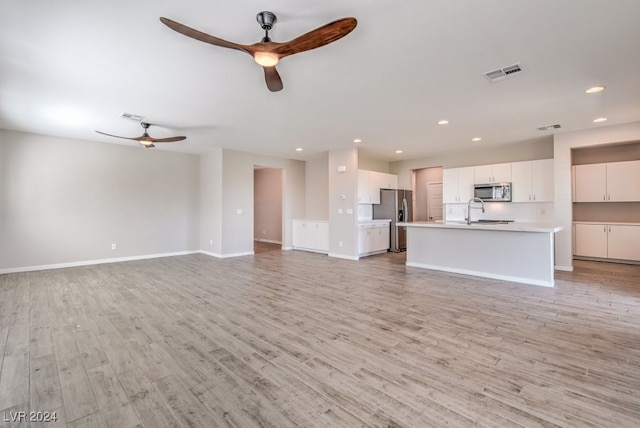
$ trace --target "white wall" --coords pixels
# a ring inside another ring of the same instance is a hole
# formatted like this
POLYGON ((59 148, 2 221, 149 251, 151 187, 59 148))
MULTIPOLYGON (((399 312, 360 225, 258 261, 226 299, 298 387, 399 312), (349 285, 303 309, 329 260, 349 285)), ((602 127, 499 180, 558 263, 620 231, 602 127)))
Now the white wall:
POLYGON ((352 149, 329 151, 329 209, 330 235, 329 256, 351 259, 357 259, 358 255, 357 242, 357 184, 358 156, 357 149, 352 149), (338 172, 338 166, 346 166, 346 172, 338 172))
POLYGON ((329 172, 329 163, 328 159, 329 153, 325 152, 306 162, 305 175, 305 208, 304 219, 311 220, 319 220, 328 221, 329 215, 329 180, 328 176, 329 172))
POLYGON ((627 124, 601 127, 595 129, 555 134, 554 138, 555 190, 555 223, 564 226, 564 230, 556 234, 555 248, 556 252, 556 267, 565 270, 572 270, 572 202, 571 150, 575 148, 623 142, 627 142, 640 140, 640 122, 627 124))
POLYGON ((199 161, 197 156, 150 149, 59 138, 4 130, 0 131, 0 272, 42 266, 190 251, 197 251, 199 247, 199 161), (117 250, 110 249, 113 243, 117 244, 117 250))
POLYGON ((222 221, 221 217, 222 195, 222 161, 223 151, 219 148, 215 148, 209 153, 200 156, 200 249, 208 253, 219 255, 222 253, 222 221))
POLYGON ((283 191, 282 170, 274 168, 255 168, 254 173, 254 239, 261 241, 275 243, 282 243, 282 213, 283 191))

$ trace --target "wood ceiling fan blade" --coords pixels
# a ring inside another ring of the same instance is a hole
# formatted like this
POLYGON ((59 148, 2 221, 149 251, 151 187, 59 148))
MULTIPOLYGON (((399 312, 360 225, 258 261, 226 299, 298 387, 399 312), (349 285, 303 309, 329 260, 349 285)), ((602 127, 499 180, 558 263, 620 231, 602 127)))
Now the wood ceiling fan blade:
POLYGON ((279 91, 283 89, 283 83, 279 74, 275 67, 263 67, 265 75, 265 80, 268 88, 271 92, 275 92, 279 91))
POLYGON ((177 137, 159 138, 153 138, 152 136, 151 141, 154 143, 166 143, 173 142, 182 141, 186 139, 186 136, 175 136, 177 137))
POLYGON ((355 29, 357 25, 357 21, 354 17, 349 17, 334 21, 304 34, 288 42, 279 44, 272 52, 278 54, 280 58, 290 55, 314 49, 331 43, 345 36, 355 29))
POLYGON ((175 31, 180 33, 186 36, 206 43, 221 47, 238 50, 251 54, 253 54, 247 48, 247 46, 222 39, 208 34, 192 28, 162 16, 159 20, 167 26, 175 31))
POLYGON ((140 141, 138 140, 142 137, 137 137, 133 138, 120 136, 115 135, 106 133, 99 131, 96 130, 95 132, 100 134, 112 137, 130 140, 136 141, 140 141))

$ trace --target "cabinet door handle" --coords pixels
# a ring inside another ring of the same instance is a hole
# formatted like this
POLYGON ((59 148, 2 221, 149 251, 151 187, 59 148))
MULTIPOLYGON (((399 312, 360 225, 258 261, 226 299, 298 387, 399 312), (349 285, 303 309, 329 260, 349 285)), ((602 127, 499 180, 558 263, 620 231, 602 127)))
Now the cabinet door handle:
POLYGON ((610 200, 610 194, 607 195, 607 200, 610 200))
POLYGON ((605 224, 604 229, 605 234, 607 232, 607 228, 605 224))
POLYGON ((611 226, 609 226, 609 233, 611 233, 611 226))
POLYGON ((533 199, 535 202, 536 198, 535 194, 533 194, 533 195, 533 199))
POLYGON ((603 195, 603 200, 606 200, 606 195, 603 195))

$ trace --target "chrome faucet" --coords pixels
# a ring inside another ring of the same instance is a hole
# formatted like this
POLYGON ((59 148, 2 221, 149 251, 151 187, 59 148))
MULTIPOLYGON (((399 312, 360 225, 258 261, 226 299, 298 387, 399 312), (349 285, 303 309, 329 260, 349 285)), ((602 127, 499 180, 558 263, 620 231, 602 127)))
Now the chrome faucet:
POLYGON ((467 216, 467 224, 470 225, 471 223, 471 210, 472 208, 477 209, 481 209, 483 214, 485 212, 485 208, 483 200, 477 197, 473 197, 475 198, 470 199, 468 203, 467 216), (476 206, 470 206, 475 202, 480 202, 481 204, 481 208, 480 208, 476 206))

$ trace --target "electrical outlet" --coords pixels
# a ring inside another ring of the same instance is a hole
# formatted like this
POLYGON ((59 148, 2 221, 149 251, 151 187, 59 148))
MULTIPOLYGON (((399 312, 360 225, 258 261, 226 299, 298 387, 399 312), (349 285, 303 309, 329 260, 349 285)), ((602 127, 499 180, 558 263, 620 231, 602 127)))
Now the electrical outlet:
POLYGON ((262 232, 263 235, 266 235, 266 230, 263 229, 262 232))
POLYGON ((343 241, 339 241, 339 247, 343 247, 343 241))
POLYGON ((213 241, 211 238, 209 242, 210 242, 210 245, 213 245, 213 241))
POLYGON ((115 250, 117 249, 117 245, 116 243, 112 243, 111 246, 111 250, 115 250))

